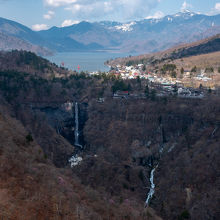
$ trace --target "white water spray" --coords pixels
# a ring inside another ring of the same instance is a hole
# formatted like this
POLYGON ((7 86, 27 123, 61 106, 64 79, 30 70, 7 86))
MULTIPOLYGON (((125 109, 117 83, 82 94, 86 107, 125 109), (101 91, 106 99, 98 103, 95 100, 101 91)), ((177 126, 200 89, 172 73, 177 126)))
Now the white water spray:
POLYGON ((157 166, 151 170, 150 180, 151 186, 149 191, 148 194, 146 201, 146 205, 148 206, 150 201, 152 198, 155 192, 154 176, 154 173, 157 167, 157 166))

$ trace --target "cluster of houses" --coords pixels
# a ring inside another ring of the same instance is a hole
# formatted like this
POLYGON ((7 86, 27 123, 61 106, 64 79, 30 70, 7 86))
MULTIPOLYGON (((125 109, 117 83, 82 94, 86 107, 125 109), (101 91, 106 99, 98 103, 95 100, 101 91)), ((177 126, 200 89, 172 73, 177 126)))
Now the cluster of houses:
MULTIPOLYGON (((119 76, 123 79, 135 79, 138 77, 141 79, 147 79, 151 84, 151 89, 154 89, 156 92, 156 96, 161 96, 174 95, 174 94, 180 97, 191 98, 202 98, 204 97, 204 93, 199 89, 191 88, 185 88, 181 81, 175 78, 169 77, 170 76, 163 77, 155 73, 151 73, 144 70, 143 69, 143 64, 139 64, 136 66, 125 66, 117 65, 116 68, 111 72, 117 76, 119 76)), ((126 91, 117 91, 113 96, 113 98, 145 98, 145 94, 136 94, 130 93, 126 91)), ((203 74, 200 75, 201 79, 199 80, 210 80, 203 74)), ((187 78, 187 74, 183 74, 186 76, 187 78)))
POLYGON ((117 65, 115 69, 113 70, 113 74, 117 76, 119 76, 123 79, 134 79, 138 77, 143 78, 145 78, 145 75, 143 69, 142 71, 143 67, 143 64, 138 64, 138 65, 134 67, 135 66, 125 66, 117 65))
POLYGON ((143 71, 143 64, 139 64, 135 66, 125 66, 117 65, 111 73, 125 80, 128 79, 135 79, 138 77, 141 79, 146 79, 150 82, 164 84, 173 84, 180 83, 180 81, 179 81, 174 78, 168 76, 164 77, 161 77, 157 74, 145 71, 144 69, 143 71))
MULTIPOLYGON (((155 96, 162 97, 168 96, 171 95, 175 95, 181 98, 199 98, 199 99, 204 97, 204 92, 199 89, 190 88, 186 88, 179 84, 174 85, 172 84, 161 85, 157 84, 152 84, 152 86, 150 86, 150 89, 154 89, 155 93, 155 96)), ((147 98, 145 93, 136 93, 125 91, 117 91, 113 94, 113 98, 116 99, 143 99, 147 98)))
POLYGON ((179 96, 177 97, 188 98, 202 98, 204 97, 204 93, 201 89, 189 88, 184 87, 181 83, 178 83, 174 85, 172 84, 163 84, 159 86, 157 90, 158 92, 158 96, 175 95, 179 96))
MULTIPOLYGON (((142 79, 147 79, 151 82, 158 83, 164 84, 162 83, 168 84, 166 83, 172 84, 181 83, 180 81, 176 79, 166 75, 166 77, 161 77, 157 74, 149 72, 143 69, 144 64, 139 64, 135 66, 124 66, 118 65, 114 68, 115 69, 109 72, 115 75, 115 76, 119 76, 123 79, 135 79, 138 77, 140 77, 142 79)), ((192 78, 198 81, 203 81, 205 82, 210 81, 213 79, 211 78, 206 76, 205 70, 201 70, 201 72, 195 77, 192 78)), ((185 70, 183 76, 183 78, 191 78, 191 71, 187 70, 185 70)))
MULTIPOLYGON (((141 79, 145 79, 153 83, 158 83, 162 85, 166 85, 168 84, 173 85, 182 83, 181 81, 168 75, 164 76, 161 76, 153 72, 146 71, 146 68, 144 68, 144 64, 139 64, 135 66, 128 66, 118 65, 106 74, 112 74, 124 80, 129 79, 137 79, 138 77, 141 79)), ((194 77, 193 78, 194 80, 199 81, 208 82, 206 81, 211 81, 212 79, 206 76, 205 70, 201 70, 201 73, 194 77)), ((183 79, 192 78, 191 73, 189 70, 185 70, 183 75, 183 79)), ((92 76, 100 74, 99 73, 99 72, 91 72, 88 74, 92 76)))
POLYGON ((205 75, 205 71, 204 70, 200 72, 202 73, 193 78, 196 80, 207 82, 208 81, 209 81, 213 80, 205 75))
MULTIPOLYGON (((202 98, 204 97, 204 93, 201 89, 189 88, 184 87, 183 83, 179 80, 166 75, 166 77, 160 76, 159 74, 153 73, 146 71, 146 68, 144 68, 143 64, 139 64, 135 66, 124 66, 118 65, 112 70, 109 73, 113 74, 125 80, 128 79, 137 79, 138 77, 141 79, 145 79, 149 81, 151 86, 150 85, 150 89, 154 89, 156 93, 155 95, 157 96, 161 96, 176 95, 179 97, 188 98, 202 98)), ((131 92, 125 91, 117 91, 117 92, 113 94, 113 98, 116 99, 146 98, 145 94, 141 93, 142 94, 135 94, 131 92)), ((201 71, 201 73, 195 77, 193 77, 195 80, 200 81, 209 81, 213 79, 207 77, 204 71, 201 71)), ((189 71, 185 71, 183 77, 184 78, 191 78, 191 72, 189 71)), ((103 101, 105 100, 101 99, 97 101, 100 102, 105 102, 103 101)))

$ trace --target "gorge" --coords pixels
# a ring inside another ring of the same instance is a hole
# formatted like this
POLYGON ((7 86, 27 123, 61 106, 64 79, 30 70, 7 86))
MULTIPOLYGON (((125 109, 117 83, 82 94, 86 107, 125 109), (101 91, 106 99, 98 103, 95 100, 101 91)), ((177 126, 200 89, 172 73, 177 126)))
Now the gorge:
MULTIPOLYGON (((19 59, 18 51, 7 55, 14 57, 10 59, 11 64, 7 66, 14 69, 0 71, 0 109, 1 149, 0 153, 1 161, 1 183, 9 201, 1 200, 1 216, 6 217, 8 212, 28 216, 33 219, 35 215, 52 218, 58 214, 72 219, 183 219, 188 216, 193 219, 218 219, 218 178, 216 174, 219 166, 219 138, 220 134, 219 107, 219 96, 217 90, 206 94, 203 99, 194 99, 180 98, 174 95, 167 97, 142 96, 142 98, 114 98, 112 89, 117 85, 132 89, 130 93, 144 93, 147 84, 151 88, 149 82, 144 80, 127 80, 122 83, 113 77, 104 75, 96 77, 88 76, 83 73, 68 76, 64 70, 44 61, 39 58, 38 62, 44 63, 44 71, 37 74, 36 65, 29 67, 30 73, 19 72, 13 59, 19 59), (54 72, 60 74, 60 78, 54 77, 54 72), (15 191, 11 191, 12 183, 15 191)), ((35 55, 25 54, 35 60, 35 55)))

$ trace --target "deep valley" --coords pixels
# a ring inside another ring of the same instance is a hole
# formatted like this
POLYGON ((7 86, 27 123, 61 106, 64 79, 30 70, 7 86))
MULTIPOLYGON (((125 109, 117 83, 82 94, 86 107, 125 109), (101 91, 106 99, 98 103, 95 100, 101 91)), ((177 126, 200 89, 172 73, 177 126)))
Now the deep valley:
POLYGON ((212 92, 206 90, 204 98, 200 99, 181 98, 174 94, 162 97, 156 95, 148 80, 141 79, 122 80, 111 74, 103 74, 91 76, 84 73, 79 74, 57 66, 29 52, 14 51, 1 54, 0 61, 0 167, 1 171, 0 192, 0 218, 5 219, 130 219, 151 219, 159 220, 192 219, 197 220, 220 219, 219 202, 220 188, 219 171, 220 106, 219 88, 212 92), (121 95, 115 99, 114 95, 117 91, 128 91, 134 96, 121 95), (146 202, 150 189, 154 189, 152 197, 146 202), (138 97, 133 94, 145 94, 138 97), (70 161, 73 157, 72 168, 70 161))

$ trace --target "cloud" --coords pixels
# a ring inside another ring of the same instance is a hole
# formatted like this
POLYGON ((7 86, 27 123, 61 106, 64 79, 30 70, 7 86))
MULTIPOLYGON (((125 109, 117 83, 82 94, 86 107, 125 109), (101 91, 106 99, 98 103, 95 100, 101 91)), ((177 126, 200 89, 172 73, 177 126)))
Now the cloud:
POLYGON ((188 3, 185 1, 184 1, 181 8, 181 11, 184 11, 188 9, 192 8, 192 5, 188 3))
POLYGON ((64 20, 61 26, 62 27, 70 26, 76 24, 80 23, 80 21, 74 20, 64 20))
POLYGON ((211 10, 211 11, 206 14, 210 16, 216 15, 220 13, 220 2, 217 2, 211 10))
POLYGON ((155 12, 155 14, 151 16, 148 16, 144 19, 159 19, 165 16, 163 12, 162 11, 159 11, 155 12))
POLYGON ((52 7, 64 7, 64 10, 71 11, 73 15, 73 19, 78 20, 98 20, 102 19, 117 20, 126 20, 139 19, 144 17, 149 14, 151 10, 157 6, 160 0, 44 0, 46 5, 52 7))
POLYGON ((220 2, 218 2, 217 4, 216 2, 215 9, 216 11, 220 12, 220 2))
POLYGON ((44 0, 47 5, 49 6, 56 7, 68 5, 74 3, 78 2, 76 1, 78 0, 44 0))
POLYGON ((49 29, 48 25, 44 24, 34 24, 36 25, 32 25, 32 30, 37 31, 45 30, 49 29))
POLYGON ((50 20, 54 15, 55 13, 52 11, 48 11, 47 14, 43 15, 44 19, 50 20))

